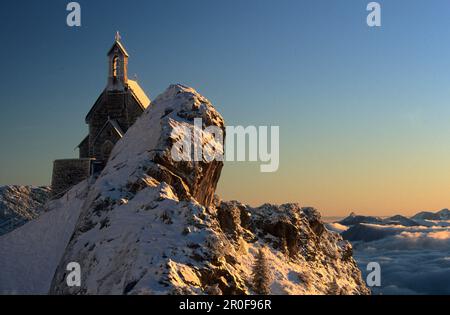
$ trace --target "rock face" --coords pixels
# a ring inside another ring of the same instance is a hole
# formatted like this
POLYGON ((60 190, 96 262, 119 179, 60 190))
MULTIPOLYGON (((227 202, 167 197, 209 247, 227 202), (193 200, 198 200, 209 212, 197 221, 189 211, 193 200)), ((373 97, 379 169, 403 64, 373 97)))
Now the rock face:
MULTIPOLYGON (((183 160, 179 161, 174 160, 172 149, 177 141, 186 133, 190 133, 190 141, 194 146, 194 132, 204 136, 203 129, 214 126, 221 130, 221 134, 225 134, 225 127, 224 120, 207 99, 199 94, 195 90, 179 85, 172 85, 165 93, 158 97, 153 106, 145 115, 152 125, 155 117, 159 120, 160 132, 157 143, 155 148, 149 148, 151 164, 146 164, 146 175, 159 181, 163 181, 175 188, 179 197, 184 200, 194 199, 204 206, 209 206, 213 200, 215 191, 223 165, 223 161, 216 161, 207 162, 203 159, 194 160, 194 151, 191 147, 190 161, 183 160), (202 124, 201 129, 194 127, 194 119, 201 119, 202 124)), ((219 153, 223 152, 222 143, 215 143, 219 153)), ((128 138, 133 137, 134 130, 128 138)))
POLYGON ((0 186, 0 235, 8 233, 19 226, 37 217, 41 211, 46 201, 48 200, 50 192, 50 188, 46 187, 20 186, 0 186))
MULTIPOLYGON (((180 135, 177 127, 183 127, 187 130, 202 132, 194 124, 194 118, 203 118, 203 127, 214 126, 224 130, 224 121, 207 99, 188 87, 174 85, 158 97, 116 145, 106 166, 99 178, 90 187, 73 234, 53 278, 50 293, 55 294, 252 294, 252 270, 258 250, 266 246, 268 263, 272 271, 271 290, 273 294, 369 294, 352 256, 351 246, 338 235, 326 230, 316 210, 291 204, 281 206, 265 205, 259 208, 252 208, 237 202, 221 202, 214 194, 222 166, 221 161, 176 162, 170 152, 180 135), (72 261, 81 265, 81 287, 69 288, 66 284, 66 267, 72 261)), ((216 143, 214 150, 223 151, 222 147, 216 143)))
MULTIPOLYGON (((319 212, 313 208, 302 208, 296 204, 287 204, 279 206, 268 204, 255 208, 234 201, 232 202, 221 202, 217 208, 217 218, 227 240, 233 244, 245 244, 253 259, 258 248, 262 246, 270 249, 270 259, 274 272, 272 291, 276 294, 368 294, 369 292, 361 278, 360 272, 352 256, 352 247, 337 234, 326 230, 319 212)), ((235 264, 245 269, 245 258, 236 254, 235 264)))

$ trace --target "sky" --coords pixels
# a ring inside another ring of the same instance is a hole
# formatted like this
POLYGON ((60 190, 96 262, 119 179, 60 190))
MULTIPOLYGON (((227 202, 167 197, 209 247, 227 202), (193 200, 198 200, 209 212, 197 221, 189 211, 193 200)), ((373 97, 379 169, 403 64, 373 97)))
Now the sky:
POLYGON ((106 53, 113 43, 115 31, 120 30, 123 43, 130 54, 129 74, 136 74, 140 84, 153 100, 173 82, 191 86, 207 97, 221 113, 228 125, 280 126, 280 167, 276 173, 260 173, 259 163, 226 163, 217 191, 224 200, 235 199, 253 205, 293 202, 318 208, 324 216, 345 215, 353 211, 361 214, 384 215, 399 213, 408 215, 423 210, 438 210, 450 206, 450 5, 447 0, 415 0, 381 1, 382 27, 370 29, 366 23, 368 0, 331 1, 327 0, 245 0, 214 1, 112 0, 80 1, 82 26, 73 28, 66 26, 66 0, 42 0, 37 1, 9 1, 1 4, 0 15, 0 67, 0 184, 21 184, 48 185, 51 181, 52 160, 78 156, 75 148, 87 133, 84 117, 106 85, 107 73, 106 53))

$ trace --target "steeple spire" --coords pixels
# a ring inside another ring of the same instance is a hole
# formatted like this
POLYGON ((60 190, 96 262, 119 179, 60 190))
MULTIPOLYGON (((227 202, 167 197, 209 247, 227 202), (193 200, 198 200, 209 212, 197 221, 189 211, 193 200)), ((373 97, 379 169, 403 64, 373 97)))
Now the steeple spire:
POLYGON ((109 71, 107 89, 109 91, 122 91, 127 88, 128 80, 128 54, 121 42, 121 37, 119 32, 117 31, 115 35, 115 41, 112 47, 108 53, 109 67, 109 71))
POLYGON ((116 42, 120 42, 121 38, 121 36, 118 30, 115 35, 115 40, 116 42))

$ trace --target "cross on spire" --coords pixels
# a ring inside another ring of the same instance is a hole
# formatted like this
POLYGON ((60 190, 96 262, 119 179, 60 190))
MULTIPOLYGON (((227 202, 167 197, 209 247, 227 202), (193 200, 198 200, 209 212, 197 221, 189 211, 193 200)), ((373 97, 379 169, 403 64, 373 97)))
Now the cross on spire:
POLYGON ((121 36, 119 32, 120 31, 117 31, 115 37, 115 41, 119 42, 121 40, 121 36))

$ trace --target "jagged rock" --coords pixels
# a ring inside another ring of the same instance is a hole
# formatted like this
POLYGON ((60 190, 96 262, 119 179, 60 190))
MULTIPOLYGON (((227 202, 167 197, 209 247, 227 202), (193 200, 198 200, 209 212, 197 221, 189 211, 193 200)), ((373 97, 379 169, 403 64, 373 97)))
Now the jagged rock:
POLYGON ((194 149, 191 153, 191 161, 174 161, 171 150, 174 144, 179 138, 175 130, 181 126, 186 128, 194 135, 194 119, 201 119, 203 128, 215 126, 221 129, 225 135, 225 127, 224 120, 207 99, 191 89, 178 85, 172 85, 164 94, 158 97, 146 115, 152 116, 165 107, 164 113, 160 118, 161 129, 158 142, 155 148, 147 148, 152 153, 150 157, 154 163, 148 166, 146 174, 161 182, 165 182, 174 188, 180 199, 188 200, 192 197, 201 204, 207 207, 213 202, 215 191, 223 165, 222 161, 215 160, 210 162, 203 161, 194 161, 194 149))
POLYGON ((217 217, 219 221, 221 229, 237 238, 240 234, 241 222, 241 209, 233 205, 227 206, 222 202, 217 209, 217 217))
MULTIPOLYGON (((359 270, 352 256, 352 245, 344 240, 338 234, 327 231, 321 219, 320 213, 314 208, 302 208, 296 204, 287 204, 279 206, 267 204, 257 208, 244 205, 236 201, 221 203, 219 212, 227 213, 235 213, 239 208, 242 215, 248 219, 245 225, 237 226, 236 230, 245 230, 249 234, 258 236, 256 243, 264 243, 270 245, 273 250, 284 251, 282 243, 286 247, 290 262, 302 266, 298 272, 301 276, 301 281, 303 288, 306 292, 315 290, 323 280, 319 280, 313 277, 314 271, 310 264, 315 264, 315 268, 319 270, 327 270, 327 277, 331 274, 337 275, 332 281, 337 284, 341 283, 348 287, 339 286, 340 292, 344 294, 366 294, 370 292, 364 284, 359 270), (309 273, 304 271, 309 269, 309 273), (309 266, 304 268, 305 264, 309 266)), ((240 220, 233 219, 231 226, 236 225, 240 220)), ((222 227, 225 219, 220 219, 223 215, 218 217, 222 227)), ((236 218, 236 214, 233 214, 231 218, 236 218)), ((288 275, 288 279, 293 277, 288 275)))

